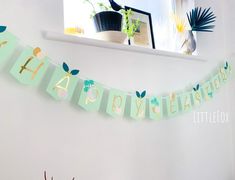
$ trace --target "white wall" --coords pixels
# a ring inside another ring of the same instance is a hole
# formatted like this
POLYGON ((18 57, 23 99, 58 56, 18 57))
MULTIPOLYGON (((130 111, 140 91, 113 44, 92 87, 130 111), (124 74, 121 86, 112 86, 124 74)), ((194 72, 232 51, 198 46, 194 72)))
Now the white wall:
MULTIPOLYGON (((233 10, 235 6, 235 1, 231 0, 228 0, 226 10, 226 16, 230 18, 228 18, 226 19, 227 27, 227 39, 229 47, 229 53, 230 53, 234 64, 235 52, 235 38, 234 34, 235 22, 235 15, 233 12, 233 10)), ((235 113, 234 109, 235 105, 234 98, 235 100, 235 93, 233 93, 235 89, 234 82, 235 82, 235 78, 233 78, 233 83, 230 84, 232 92, 230 93, 232 94, 231 99, 232 99, 230 107, 231 107, 232 118, 233 117, 235 117, 235 113)), ((235 132, 235 122, 234 119, 232 123, 233 137, 233 169, 235 169, 235 132)), ((235 171, 234 173, 234 178, 235 176, 235 171)))
MULTIPOLYGON (((88 113, 73 104, 75 102, 56 102, 47 95, 45 91, 51 72, 49 72, 46 80, 37 88, 25 87, 16 82, 7 72, 14 61, 10 61, 6 66, 5 70, 0 71, 0 80, 1 84, 0 95, 0 179, 12 180, 16 179, 23 180, 41 180, 43 169, 54 175, 56 180, 68 179, 72 176, 76 176, 81 180, 140 180, 144 179, 153 180, 159 179, 170 180, 209 180, 232 179, 232 144, 231 123, 219 124, 193 124, 193 113, 186 114, 170 120, 157 122, 134 122, 127 118, 121 119, 113 119, 102 113, 88 113)), ((221 1, 209 1, 201 5, 212 6, 218 17, 218 25, 214 34, 199 35, 199 52, 209 59, 206 63, 156 56, 86 46, 74 44, 50 41, 42 38, 41 31, 45 30, 56 31, 63 31, 63 9, 61 0, 9 0, 1 2, 0 11, 1 23, 9 26, 9 30, 14 33, 26 44, 42 47, 53 60, 58 63, 66 60, 71 66, 80 68, 82 76, 87 76, 110 86, 129 91, 147 89, 149 93, 159 94, 181 89, 187 85, 202 79, 212 71, 227 54, 224 20, 225 6, 221 1)), ((229 85, 225 85, 213 100, 201 106, 197 111, 204 111, 213 112, 218 110, 231 113, 232 109, 230 105, 233 87, 229 85)), ((234 116, 230 115, 231 122, 234 116)))

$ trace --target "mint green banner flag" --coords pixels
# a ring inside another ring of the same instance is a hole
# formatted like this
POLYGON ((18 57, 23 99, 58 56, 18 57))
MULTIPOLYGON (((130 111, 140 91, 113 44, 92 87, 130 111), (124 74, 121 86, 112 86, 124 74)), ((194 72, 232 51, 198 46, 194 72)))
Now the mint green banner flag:
POLYGON ((47 91, 54 99, 59 100, 70 100, 77 85, 78 79, 72 72, 69 72, 69 70, 65 71, 62 67, 57 67, 53 74, 50 82, 47 88, 47 91))
POLYGON ((203 98, 201 90, 201 86, 199 89, 195 91, 195 90, 192 91, 192 95, 194 104, 194 106, 198 106, 201 105, 202 101, 203 103, 203 98))
POLYGON ((86 80, 85 79, 84 84, 79 100, 78 104, 86 110, 89 111, 98 111, 100 107, 103 95, 104 89, 102 85, 98 83, 93 81, 94 80, 86 80))
POLYGON ((192 110, 192 105, 191 96, 191 92, 187 92, 179 96, 182 108, 182 112, 188 112, 192 110))
POLYGON ((146 104, 146 98, 141 98, 134 96, 132 96, 131 99, 131 107, 130 116, 134 119, 139 120, 145 118, 146 104))
POLYGON ((39 84, 45 73, 47 69, 49 64, 49 60, 48 58, 43 56, 40 48, 36 48, 34 49, 30 47, 29 47, 25 49, 20 56, 16 61, 10 72, 18 81, 22 83, 22 84, 35 86, 39 84))
POLYGON ((232 72, 232 68, 230 64, 226 61, 224 65, 224 66, 219 69, 219 76, 222 83, 226 83, 226 82, 231 74, 232 72))
POLYGON ((220 79, 218 74, 215 74, 217 75, 213 75, 215 76, 211 78, 212 88, 213 86, 213 92, 215 93, 216 92, 220 89, 221 85, 220 79))
POLYGON ((109 97, 107 106, 107 110, 106 110, 108 114, 114 117, 119 117, 123 116, 125 110, 126 98, 126 94, 123 92, 118 90, 112 89, 109 92, 109 97))
POLYGON ((7 31, 0 33, 0 64, 4 63, 13 53, 18 43, 18 40, 14 35, 7 31))
POLYGON ((227 75, 226 71, 224 67, 221 67, 219 70, 219 77, 222 83, 226 83, 228 79, 228 73, 227 75))
POLYGON ((149 111, 150 119, 155 120, 159 120, 163 117, 162 98, 163 97, 159 97, 153 96, 149 99, 149 111))
POLYGON ((166 104, 168 117, 173 117, 177 115, 179 111, 178 99, 178 95, 177 95, 174 93, 173 93, 165 98, 166 100, 166 104))
POLYGON ((204 97, 204 100, 208 101, 208 100, 212 99, 214 94, 212 93, 214 93, 211 85, 211 81, 208 81, 203 84, 201 89, 202 89, 204 97))
POLYGON ((203 102, 203 94, 201 89, 201 85, 199 84, 197 84, 194 88, 193 86, 192 96, 193 104, 194 106, 198 106, 202 104, 201 103, 203 102))

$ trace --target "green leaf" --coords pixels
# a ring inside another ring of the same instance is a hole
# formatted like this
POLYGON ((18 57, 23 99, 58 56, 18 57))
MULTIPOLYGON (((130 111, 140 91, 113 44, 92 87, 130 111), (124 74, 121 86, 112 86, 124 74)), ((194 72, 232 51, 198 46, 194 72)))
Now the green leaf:
POLYGON ((197 90, 199 90, 200 85, 198 83, 197 86, 197 90))
POLYGON ((4 32, 5 31, 7 27, 5 26, 0 26, 0 33, 4 32))
POLYGON ((76 70, 72 70, 71 73, 72 75, 76 75, 81 71, 74 69, 76 70))
POLYGON ((133 13, 131 9, 127 10, 123 10, 121 11, 124 17, 123 20, 124 18, 124 27, 122 31, 127 34, 127 36, 129 39, 135 35, 136 31, 139 27, 140 23, 139 24, 139 19, 138 19, 134 22, 130 22, 131 20, 131 16, 133 16, 133 13))
POLYGON ((90 85, 94 85, 94 81, 92 80, 89 81, 90 85))
POLYGON ((84 83, 85 86, 89 86, 90 85, 90 81, 89 80, 85 80, 84 83))
POLYGON ((94 85, 94 81, 92 80, 85 80, 84 83, 85 86, 89 87, 93 85, 94 85))
POLYGON ((89 87, 84 87, 84 92, 88 92, 89 91, 89 87))
POLYGON ((226 71, 228 68, 228 62, 226 62, 224 68, 226 71))
POLYGON ((136 91, 136 96, 139 98, 141 98, 140 92, 136 91))
POLYGON ((151 101, 151 103, 158 106, 159 104, 159 100, 158 102, 157 98, 153 98, 151 101))
POLYGON ((65 72, 69 72, 69 68, 67 64, 64 62, 63 64, 63 68, 65 72))
POLYGON ((144 98, 146 94, 146 90, 141 93, 141 98, 144 98))

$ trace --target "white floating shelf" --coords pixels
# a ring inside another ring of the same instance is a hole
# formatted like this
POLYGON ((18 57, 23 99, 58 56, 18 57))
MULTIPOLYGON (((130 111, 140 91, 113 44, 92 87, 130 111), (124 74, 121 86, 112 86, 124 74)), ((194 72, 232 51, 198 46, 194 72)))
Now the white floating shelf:
POLYGON ((83 37, 76 36, 70 35, 66 35, 62 33, 56 32, 44 31, 43 34, 44 38, 50 40, 66 42, 78 44, 83 44, 85 45, 99 47, 104 48, 115 49, 125 51, 141 53, 145 54, 149 54, 159 56, 171 57, 173 58, 188 59, 196 61, 204 62, 208 61, 206 59, 196 55, 190 55, 182 54, 174 52, 163 51, 161 50, 147 48, 134 46, 130 46, 125 44, 121 44, 115 43, 99 40, 83 37))

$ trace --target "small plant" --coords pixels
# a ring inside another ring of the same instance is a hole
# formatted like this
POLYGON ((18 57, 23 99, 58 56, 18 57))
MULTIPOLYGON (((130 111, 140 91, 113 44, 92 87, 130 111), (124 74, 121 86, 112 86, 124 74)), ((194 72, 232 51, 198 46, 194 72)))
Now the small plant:
POLYGON ((141 93, 138 91, 136 91, 136 96, 140 99, 144 98, 146 94, 146 91, 144 91, 141 93))
POLYGON ((92 17, 97 13, 96 10, 95 5, 89 0, 84 0, 84 3, 88 3, 92 8, 92 11, 90 17, 92 17))
POLYGON ((92 80, 85 80, 84 83, 84 92, 88 92, 90 88, 94 85, 94 81, 92 80))
POLYGON ((108 6, 103 3, 98 2, 97 4, 99 7, 101 11, 108 11, 112 10, 111 6, 108 6))
POLYGON ((209 7, 207 10, 207 8, 202 11, 202 8, 197 7, 193 9, 192 8, 191 12, 187 13, 187 17, 192 31, 210 32, 214 32, 212 30, 215 26, 216 25, 211 25, 211 23, 215 22, 216 17, 212 11, 211 12, 209 7))
POLYGON ((159 102, 157 98, 156 97, 151 100, 151 104, 156 105, 154 106, 159 106, 159 102))
POLYGON ((193 89, 195 92, 199 90, 200 86, 198 83, 195 88, 194 86, 193 89))
POLYGON ((161 110, 160 109, 160 105, 159 100, 155 97, 151 99, 151 103, 153 107, 152 108, 153 112, 158 113, 159 114, 161 110))
POLYGON ((132 10, 130 9, 126 10, 122 10, 122 14, 124 15, 125 26, 124 24, 123 32, 127 34, 128 39, 132 38, 133 37, 140 26, 140 21, 138 18, 136 21, 130 22, 130 18, 133 14, 132 10))
POLYGON ((96 14, 101 11, 112 11, 113 9, 111 5, 111 4, 108 6, 105 4, 101 2, 97 2, 97 3, 92 2, 92 0, 84 0, 84 3, 88 3, 92 8, 92 11, 90 16, 91 18, 96 14), (100 10, 97 10, 97 6, 99 9, 100 10))
POLYGON ((67 64, 64 62, 62 68, 63 66, 63 70, 68 73, 74 76, 78 74, 79 72, 80 71, 76 69, 72 70, 69 72, 69 68, 67 64))
POLYGON ((90 5, 92 8, 92 12, 90 16, 91 18, 95 16, 98 12, 103 11, 112 11, 119 12, 122 14, 124 21, 124 26, 122 30, 127 36, 128 38, 129 39, 133 37, 140 26, 140 22, 139 19, 131 21, 130 20, 133 13, 131 9, 126 10, 121 6, 114 1, 113 0, 109 0, 110 5, 108 6, 101 2, 96 3, 96 4, 90 0, 84 0, 84 2, 90 4, 90 5), (99 11, 97 11, 96 7, 98 6, 99 7, 99 11))

